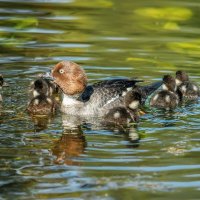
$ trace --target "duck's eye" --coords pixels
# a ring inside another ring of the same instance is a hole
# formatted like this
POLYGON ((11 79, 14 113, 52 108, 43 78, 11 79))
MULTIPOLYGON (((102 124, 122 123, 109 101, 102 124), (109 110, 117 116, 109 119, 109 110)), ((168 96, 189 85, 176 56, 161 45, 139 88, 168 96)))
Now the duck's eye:
POLYGON ((61 68, 59 71, 60 74, 63 74, 64 72, 63 68, 62 70, 61 68))

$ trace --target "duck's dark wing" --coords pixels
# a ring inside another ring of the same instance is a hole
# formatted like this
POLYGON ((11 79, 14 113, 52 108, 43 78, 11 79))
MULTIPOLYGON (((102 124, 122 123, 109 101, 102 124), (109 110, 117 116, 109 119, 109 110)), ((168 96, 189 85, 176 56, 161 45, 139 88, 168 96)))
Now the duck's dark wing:
POLYGON ((123 106, 124 104, 124 97, 128 91, 132 90, 132 89, 136 90, 141 94, 142 98, 142 102, 146 102, 145 101, 147 97, 161 86, 162 82, 157 82, 147 86, 137 86, 135 85, 136 81, 134 80, 112 80, 108 81, 105 81, 97 83, 91 86, 88 86, 81 96, 80 99, 85 102, 89 101, 89 102, 93 104, 93 103, 99 108, 105 107, 103 108, 108 109, 118 106, 123 106))
POLYGON ((105 102, 109 100, 118 96, 121 96, 123 92, 127 91, 128 87, 129 88, 131 89, 137 82, 141 82, 141 80, 137 80, 121 79, 115 79, 113 80, 109 80, 98 82, 90 86, 87 86, 85 91, 82 94, 80 98, 81 100, 85 102, 94 98, 96 98, 96 100, 100 99, 101 101, 105 102))
POLYGON ((132 79, 113 79, 111 80, 107 80, 95 83, 95 84, 92 86, 96 88, 101 87, 111 87, 109 86, 118 87, 116 86, 125 87, 131 87, 135 85, 135 84, 139 82, 143 82, 142 80, 132 79))

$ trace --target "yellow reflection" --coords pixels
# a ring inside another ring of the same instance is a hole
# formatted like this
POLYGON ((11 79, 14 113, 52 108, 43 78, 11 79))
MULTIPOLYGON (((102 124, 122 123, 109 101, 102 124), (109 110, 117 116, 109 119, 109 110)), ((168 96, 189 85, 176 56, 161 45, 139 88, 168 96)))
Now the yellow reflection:
POLYGON ((17 29, 23 29, 27 28, 34 27, 38 26, 38 19, 33 17, 26 17, 24 18, 12 18, 8 20, 8 23, 14 24, 14 27, 17 29))
POLYGON ((174 51, 178 53, 184 53, 184 54, 186 53, 190 55, 199 55, 200 53, 200 39, 196 39, 198 40, 194 40, 190 42, 172 42, 167 44, 168 48, 169 48, 174 51))
POLYGON ((106 8, 110 7, 114 4, 109 0, 92 0, 94 1, 88 0, 83 0, 85 1, 81 0, 77 0, 72 3, 74 5, 86 7, 91 7, 106 8))
POLYGON ((129 57, 125 59, 127 60, 125 61, 130 62, 134 62, 132 63, 138 62, 142 62, 152 64, 156 67, 159 67, 159 69, 162 65, 162 69, 172 69, 176 68, 175 65, 170 64, 172 63, 162 61, 155 59, 147 58, 133 57, 129 57))
POLYGON ((174 22, 168 22, 163 25, 163 29, 170 30, 179 30, 180 28, 178 24, 174 22))
POLYGON ((184 21, 190 19, 192 15, 192 11, 190 9, 181 7, 170 7, 156 8, 150 7, 152 8, 142 8, 135 10, 135 13, 138 15, 145 17, 156 19, 164 20, 179 21, 184 21))

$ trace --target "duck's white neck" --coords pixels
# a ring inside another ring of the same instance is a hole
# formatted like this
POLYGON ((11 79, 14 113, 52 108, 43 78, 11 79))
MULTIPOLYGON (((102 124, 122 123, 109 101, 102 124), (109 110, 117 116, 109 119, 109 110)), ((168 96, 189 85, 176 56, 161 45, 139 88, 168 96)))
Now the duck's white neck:
POLYGON ((79 105, 82 103, 75 98, 75 97, 64 94, 63 97, 62 105, 66 107, 68 106, 72 106, 79 105))
POLYGON ((65 94, 63 96, 63 100, 61 106, 61 111, 68 114, 73 115, 81 115, 85 114, 85 109, 84 102, 77 100, 78 99, 74 96, 69 96, 65 94))

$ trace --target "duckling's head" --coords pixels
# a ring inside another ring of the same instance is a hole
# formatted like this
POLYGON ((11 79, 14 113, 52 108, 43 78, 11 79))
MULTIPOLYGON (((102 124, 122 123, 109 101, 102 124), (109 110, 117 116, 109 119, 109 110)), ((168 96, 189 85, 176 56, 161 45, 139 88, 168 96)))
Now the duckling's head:
POLYGON ((178 86, 182 84, 184 82, 185 82, 189 81, 189 77, 187 73, 184 71, 177 71, 176 74, 176 85, 178 86))
POLYGON ((137 91, 134 90, 130 91, 126 94, 125 99, 125 106, 130 109, 133 110, 139 109, 138 108, 139 106, 142 102, 142 97, 140 93, 137 91))
POLYGON ((163 79, 163 83, 162 88, 163 90, 167 90, 173 92, 177 91, 176 90, 176 82, 174 78, 175 77, 173 77, 170 75, 164 75, 163 79))
POLYGON ((47 81, 41 78, 38 79, 33 82, 32 81, 31 88, 31 92, 33 96, 34 97, 38 97, 36 96, 42 95, 49 96, 49 86, 47 82, 45 82, 47 81))

